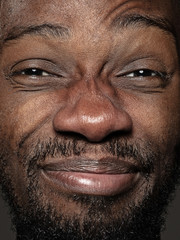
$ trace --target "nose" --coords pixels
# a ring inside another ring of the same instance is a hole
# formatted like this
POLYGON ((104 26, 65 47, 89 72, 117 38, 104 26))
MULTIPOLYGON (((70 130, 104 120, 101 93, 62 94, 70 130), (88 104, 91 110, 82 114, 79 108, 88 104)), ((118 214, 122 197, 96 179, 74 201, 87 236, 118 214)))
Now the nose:
POLYGON ((121 105, 116 103, 108 97, 102 94, 94 93, 90 94, 85 94, 72 104, 73 103, 66 103, 66 106, 59 110, 56 114, 53 121, 55 132, 71 132, 80 134, 84 136, 88 141, 95 142, 99 142, 101 141, 110 134, 117 131, 128 132, 132 129, 132 121, 128 113, 119 106, 121 105))

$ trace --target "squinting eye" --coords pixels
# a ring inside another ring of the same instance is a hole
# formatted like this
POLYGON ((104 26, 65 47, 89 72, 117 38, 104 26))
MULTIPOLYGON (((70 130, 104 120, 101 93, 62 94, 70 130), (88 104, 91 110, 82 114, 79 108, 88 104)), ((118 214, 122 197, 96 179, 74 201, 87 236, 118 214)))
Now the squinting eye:
POLYGON ((139 70, 138 70, 131 72, 127 74, 124 74, 125 77, 135 78, 136 77, 157 77, 155 76, 159 77, 158 76, 160 77, 161 75, 160 73, 152 70, 146 69, 141 69, 139 70))
POLYGON ((50 74, 47 72, 41 69, 35 68, 28 68, 20 72, 21 75, 25 75, 37 77, 35 76, 43 76, 41 77, 45 76, 49 76, 50 74))

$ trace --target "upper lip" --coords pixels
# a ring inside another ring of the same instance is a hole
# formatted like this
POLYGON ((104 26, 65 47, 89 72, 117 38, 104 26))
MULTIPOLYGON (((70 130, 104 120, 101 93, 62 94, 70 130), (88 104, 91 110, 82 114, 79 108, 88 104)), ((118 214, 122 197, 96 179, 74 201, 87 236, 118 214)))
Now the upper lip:
POLYGON ((56 171, 77 172, 90 173, 101 174, 117 174, 136 173, 142 171, 141 167, 127 161, 118 159, 113 157, 107 157, 99 159, 91 159, 87 158, 75 157, 76 158, 65 159, 67 160, 62 160, 54 159, 48 162, 40 164, 39 165, 40 168, 46 171, 56 171))

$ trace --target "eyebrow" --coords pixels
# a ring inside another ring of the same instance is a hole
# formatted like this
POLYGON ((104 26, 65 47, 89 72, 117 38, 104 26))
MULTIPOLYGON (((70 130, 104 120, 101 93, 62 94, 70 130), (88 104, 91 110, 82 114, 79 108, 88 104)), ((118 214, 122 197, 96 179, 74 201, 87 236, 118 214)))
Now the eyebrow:
POLYGON ((176 37, 177 38, 175 29, 168 19, 160 17, 154 16, 150 16, 138 14, 128 14, 124 16, 118 16, 112 21, 111 26, 118 30, 132 26, 137 27, 156 27, 168 34, 172 36, 176 41, 176 37))
MULTIPOLYGON (((110 25, 112 27, 116 29, 116 30, 120 30, 131 26, 138 27, 156 27, 168 34, 172 36, 176 42, 176 32, 173 26, 168 19, 154 16, 149 16, 138 14, 128 14, 123 16, 118 16, 114 19, 110 25)), ((6 37, 5 37, 3 42, 5 43, 9 41, 14 40, 21 38, 26 35, 39 35, 45 37, 49 37, 51 36, 55 38, 60 38, 69 37, 70 35, 70 29, 66 27, 59 25, 55 25, 47 23, 39 25, 17 26, 15 27, 10 30, 6 37)))
POLYGON ((56 38, 62 38, 66 37, 70 35, 70 33, 69 29, 63 26, 59 25, 48 24, 44 23, 46 24, 38 25, 22 26, 18 26, 11 29, 3 41, 4 43, 9 41, 14 40, 21 38, 26 35, 39 35, 44 37, 48 37, 52 36, 56 38))

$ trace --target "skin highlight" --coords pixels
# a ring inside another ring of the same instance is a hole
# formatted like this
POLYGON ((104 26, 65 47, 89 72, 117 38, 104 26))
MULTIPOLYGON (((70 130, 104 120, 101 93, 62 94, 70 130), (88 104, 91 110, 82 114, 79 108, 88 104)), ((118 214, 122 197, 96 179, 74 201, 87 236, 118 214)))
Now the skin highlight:
POLYGON ((80 239, 135 239, 149 239, 149 234, 152 230, 152 239, 160 239, 160 231, 164 220, 159 216, 164 214, 165 208, 178 180, 180 115, 180 96, 179 49, 177 19, 174 14, 174 4, 170 1, 144 1, 140 0, 124 1, 65 1, 56 0, 52 1, 36 1, 36 5, 29 1, 21 1, 20 5, 12 1, 2 1, 1 8, 6 10, 1 13, 2 23, 0 74, 0 94, 1 166, 0 177, 2 188, 12 208, 18 239, 25 237, 32 239, 31 235, 34 231, 38 239, 49 239, 47 233, 51 228, 55 239, 80 239), (118 180, 119 185, 114 184, 114 177, 117 182, 117 175, 125 177, 123 181, 118 180), (142 219, 141 215, 146 216, 135 225, 136 219, 142 219), (36 232, 38 228, 42 230, 41 235, 36 232), (73 229, 78 229, 76 237, 73 229), (156 224, 151 226, 152 218, 156 224), (33 221, 37 227, 31 226, 33 221), (43 222, 41 227, 38 222, 43 222), (70 229, 68 234, 65 229, 70 229), (95 230, 92 226, 97 226, 95 230))

